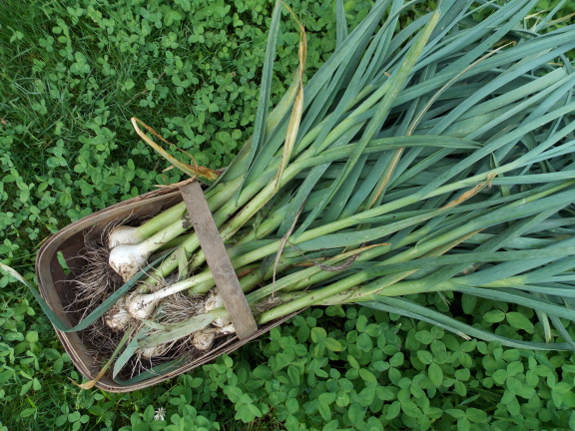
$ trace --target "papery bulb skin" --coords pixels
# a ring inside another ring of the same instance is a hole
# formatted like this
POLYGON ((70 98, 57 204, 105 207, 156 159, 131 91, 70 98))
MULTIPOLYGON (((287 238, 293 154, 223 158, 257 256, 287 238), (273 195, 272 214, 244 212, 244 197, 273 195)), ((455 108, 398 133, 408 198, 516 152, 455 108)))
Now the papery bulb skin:
POLYGON ((130 319, 130 315, 126 309, 124 301, 122 299, 116 304, 104 315, 104 319, 105 323, 108 327, 114 331, 120 331, 126 329, 129 323, 130 319))
POLYGON ((137 354, 139 354, 141 358, 149 360, 155 357, 158 357, 163 355, 168 351, 170 347, 169 343, 165 344, 162 344, 155 346, 144 348, 138 351, 137 354))
POLYGON ((210 311, 221 307, 224 305, 223 298, 219 295, 215 289, 212 289, 206 296, 205 302, 204 305, 205 311, 206 313, 210 311))
MULTIPOLYGON (((223 297, 217 293, 217 290, 213 289, 207 294, 207 297, 204 304, 205 314, 215 309, 223 307, 224 305, 223 297)), ((212 323, 213 326, 219 327, 223 327, 229 324, 232 321, 227 317, 220 317, 222 318, 215 319, 212 323)))
POLYGON ((226 335, 231 334, 236 332, 234 325, 231 323, 221 327, 216 330, 216 335, 226 335))
POLYGON ((230 321, 229 317, 220 317, 222 318, 215 319, 212 323, 212 325, 219 328, 223 328, 226 327, 231 324, 231 319, 230 321))
POLYGON ((156 307, 157 300, 154 298, 153 294, 143 294, 135 293, 128 298, 127 302, 128 304, 127 308, 128 312, 133 318, 141 320, 142 319, 148 319, 152 314, 156 307))
POLYGON ((215 339, 216 334, 212 327, 208 329, 201 330, 193 334, 193 344, 196 349, 203 351, 209 350, 213 343, 215 339))

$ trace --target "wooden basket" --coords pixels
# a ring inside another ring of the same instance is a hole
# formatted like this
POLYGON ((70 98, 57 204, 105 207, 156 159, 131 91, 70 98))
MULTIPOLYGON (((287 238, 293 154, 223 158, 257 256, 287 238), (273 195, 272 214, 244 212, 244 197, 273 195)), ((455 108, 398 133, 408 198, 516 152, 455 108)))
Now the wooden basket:
MULTIPOLYGON (((59 318, 71 327, 78 323, 74 316, 66 311, 63 304, 69 303, 74 280, 79 274, 79 269, 83 264, 80 254, 85 242, 85 236, 89 234, 91 238, 98 238, 109 223, 119 218, 142 218, 168 208, 182 201, 182 196, 178 187, 165 187, 117 204, 90 215, 65 227, 46 241, 37 254, 35 266, 40 293, 59 318), (62 253, 70 272, 66 275, 58 259, 58 253, 62 253)), ((108 375, 104 375, 96 384, 98 388, 111 392, 128 392, 152 386, 198 367, 216 358, 221 354, 231 352, 275 327, 293 317, 295 313, 261 326, 256 332, 241 340, 236 336, 203 355, 166 374, 156 376, 140 382, 128 385, 119 384, 108 375)), ((89 380, 93 380, 100 370, 101 364, 96 363, 77 333, 55 330, 59 338, 78 371, 89 380)))

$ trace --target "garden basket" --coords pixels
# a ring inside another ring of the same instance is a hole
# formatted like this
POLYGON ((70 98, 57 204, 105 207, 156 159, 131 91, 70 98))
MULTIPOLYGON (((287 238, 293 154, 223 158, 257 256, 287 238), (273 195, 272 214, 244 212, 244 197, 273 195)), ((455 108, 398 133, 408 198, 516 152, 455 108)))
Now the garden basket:
MULTIPOLYGON (((133 219, 143 218, 163 210, 182 201, 182 195, 178 187, 164 187, 114 205, 83 218, 67 226, 48 239, 42 246, 37 255, 35 266, 40 293, 55 313, 63 322, 72 327, 78 323, 78 318, 71 312, 67 312, 65 305, 71 301, 72 287, 79 274, 83 263, 81 254, 86 240, 99 237, 107 225, 115 220, 128 218, 133 219), (67 268, 63 268, 58 257, 65 259, 67 268)), ((95 386, 108 392, 128 392, 148 387, 170 379, 213 360, 224 353, 229 353, 291 318, 295 313, 264 325, 248 336, 241 339, 236 335, 230 336, 223 342, 201 356, 192 359, 165 374, 153 376, 145 380, 129 384, 123 384, 111 378, 111 375, 105 375, 99 379, 95 386)), ((58 336, 76 368, 84 377, 90 380, 94 379, 100 370, 102 364, 94 359, 84 344, 79 334, 75 332, 63 332, 55 328, 58 336)))

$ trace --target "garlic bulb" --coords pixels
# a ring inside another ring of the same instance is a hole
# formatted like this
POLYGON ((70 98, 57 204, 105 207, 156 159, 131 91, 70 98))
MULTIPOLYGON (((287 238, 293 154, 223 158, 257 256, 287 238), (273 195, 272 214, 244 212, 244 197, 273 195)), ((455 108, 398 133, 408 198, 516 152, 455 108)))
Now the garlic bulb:
POLYGON ((112 230, 108 236, 107 244, 109 249, 113 249, 115 247, 119 245, 124 245, 137 244, 144 240, 138 233, 137 228, 125 225, 119 225, 112 230))
POLYGON ((124 298, 121 298, 104 316, 104 320, 106 325, 112 330, 117 331, 124 330, 128 325, 131 317, 126 308, 124 298))

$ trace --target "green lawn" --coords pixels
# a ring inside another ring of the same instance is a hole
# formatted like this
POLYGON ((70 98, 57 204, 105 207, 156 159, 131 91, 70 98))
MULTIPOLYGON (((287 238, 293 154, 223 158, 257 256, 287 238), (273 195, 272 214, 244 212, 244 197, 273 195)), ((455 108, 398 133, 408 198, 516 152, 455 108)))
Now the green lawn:
MULTIPOLYGON (((216 169, 227 165, 249 136, 256 110, 260 76, 272 3, 264 0, 190 0, 156 1, 128 0, 32 1, 0 0, 0 255, 0 259, 30 280, 34 279, 34 256, 40 244, 51 234, 83 216, 152 189, 155 185, 177 182, 185 177, 156 156, 131 130, 130 117, 137 116, 203 165, 216 169)), ((468 341, 419 321, 357 307, 332 307, 310 310, 230 355, 165 384, 123 395, 78 389, 70 380, 80 381, 49 323, 29 293, 6 276, 0 275, 0 430, 146 430, 150 429, 263 430, 277 429, 446 430, 575 430, 575 356, 571 353, 542 353, 504 348, 494 343, 468 341), (440 370, 433 381, 424 372, 431 364, 440 370)), ((539 327, 515 321, 508 305, 462 296, 432 294, 411 299, 485 327, 501 321, 501 335, 516 337, 535 334, 539 327)), ((331 2, 287 1, 308 31, 308 78, 335 49, 335 6, 331 2)), ((280 98, 297 68, 297 26, 285 12, 279 42, 272 93, 274 102, 280 98)), ((370 0, 345 1, 348 23, 351 27, 365 16, 370 0)), ((575 2, 539 1, 534 11, 542 14, 561 3, 554 20, 575 12, 575 2)), ((418 5, 400 24, 407 25, 435 3, 429 0, 418 5)), ((191 158, 174 150, 173 155, 190 164, 191 158)), ((533 317, 533 310, 520 309, 525 316, 533 317)))

